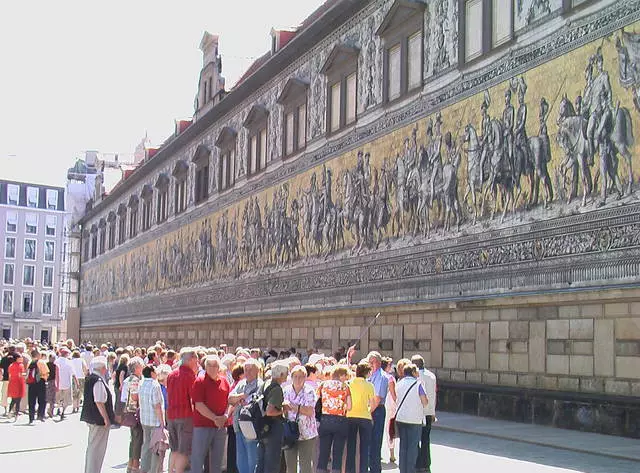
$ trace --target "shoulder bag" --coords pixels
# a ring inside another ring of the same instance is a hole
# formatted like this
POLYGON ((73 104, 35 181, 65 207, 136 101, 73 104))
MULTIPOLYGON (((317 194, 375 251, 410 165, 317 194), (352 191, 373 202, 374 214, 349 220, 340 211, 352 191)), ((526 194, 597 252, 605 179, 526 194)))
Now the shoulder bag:
POLYGON ((298 422, 300 411, 300 406, 298 406, 296 417, 294 421, 287 419, 283 422, 284 434, 283 449, 287 449, 293 447, 299 439, 300 433, 298 422))
POLYGON ((396 410, 396 415, 390 419, 389 430, 389 437, 392 439, 396 438, 396 431, 397 433, 396 424, 396 417, 406 398, 409 393, 418 382, 418 380, 416 380, 405 393, 401 401, 396 410))

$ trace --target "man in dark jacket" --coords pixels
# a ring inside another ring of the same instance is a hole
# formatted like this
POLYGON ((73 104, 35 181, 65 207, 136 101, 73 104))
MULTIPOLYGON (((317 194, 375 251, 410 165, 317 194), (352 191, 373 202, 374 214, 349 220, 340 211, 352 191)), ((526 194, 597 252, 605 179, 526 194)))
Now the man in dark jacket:
POLYGON ((103 356, 98 356, 92 359, 91 368, 91 373, 86 381, 84 389, 84 401, 80 419, 88 424, 89 430, 85 464, 85 473, 95 473, 101 471, 107 447, 110 428, 114 420, 113 402, 111 394, 104 380, 104 376, 107 372, 107 359, 103 356))

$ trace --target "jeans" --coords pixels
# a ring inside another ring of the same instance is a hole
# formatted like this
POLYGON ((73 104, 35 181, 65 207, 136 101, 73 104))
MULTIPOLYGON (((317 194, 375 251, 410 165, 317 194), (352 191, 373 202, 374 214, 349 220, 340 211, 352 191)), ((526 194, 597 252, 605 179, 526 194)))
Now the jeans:
POLYGON ((396 422, 396 425, 399 436, 399 469, 400 473, 415 473, 416 460, 418 455, 420 436, 422 427, 421 424, 412 424, 400 422, 396 422))
POLYGON ((28 395, 29 417, 29 421, 33 422, 36 416, 36 401, 38 405, 37 418, 40 420, 44 419, 46 404, 46 385, 44 380, 28 385, 28 395))
POLYGON ((142 472, 149 473, 156 473, 158 470, 158 466, 160 459, 159 455, 155 454, 153 451, 151 442, 154 430, 159 427, 147 426, 142 426, 143 432, 143 443, 141 451, 141 455, 140 468, 142 472))
POLYGON ((284 454, 286 463, 286 473, 315 473, 315 461, 314 456, 316 449, 317 437, 310 439, 297 441, 293 446, 284 450, 284 454))
POLYGON ((348 418, 348 435, 347 448, 346 473, 356 473, 356 447, 358 434, 360 438, 359 452, 360 458, 359 473, 367 473, 369 468, 371 436, 373 428, 372 420, 361 418, 348 418))
POLYGON ((239 473, 254 473, 257 462, 257 454, 258 442, 255 440, 247 440, 240 430, 235 433, 236 439, 236 462, 239 473))
POLYGON ((239 473, 237 468, 236 453, 236 440, 235 433, 232 426, 227 426, 227 442, 226 469, 227 473, 239 473))
POLYGON ((426 424, 422 426, 421 432, 420 447, 416 464, 416 470, 424 472, 430 470, 431 461, 430 452, 430 434, 433 416, 426 416, 426 424))
POLYGON ((202 473, 207 455, 209 455, 209 473, 222 473, 222 468, 223 455, 226 447, 226 441, 227 433, 226 428, 204 427, 193 427, 193 434, 191 460, 191 473, 202 473))
POLYGON ((372 413, 373 425, 370 448, 370 458, 369 463, 370 473, 381 473, 381 451, 384 434, 384 430, 386 410, 383 402, 372 413))
POLYGON ((319 429, 320 444, 319 445, 319 453, 317 467, 317 471, 327 471, 330 454, 332 459, 332 466, 331 470, 335 472, 341 472, 343 454, 348 432, 348 427, 347 418, 343 416, 322 414, 319 429))
POLYGON ((282 421, 273 421, 271 428, 268 434, 258 442, 257 457, 257 461, 255 473, 278 473, 280 472, 284 431, 282 421))

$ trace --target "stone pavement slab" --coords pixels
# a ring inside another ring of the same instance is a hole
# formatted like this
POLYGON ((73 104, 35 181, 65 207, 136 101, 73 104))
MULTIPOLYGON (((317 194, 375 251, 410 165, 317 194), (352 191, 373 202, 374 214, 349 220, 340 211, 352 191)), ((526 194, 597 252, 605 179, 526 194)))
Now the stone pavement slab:
POLYGON ((640 440, 616 436, 612 436, 537 425, 497 420, 462 414, 443 412, 437 412, 438 423, 433 424, 433 428, 494 438, 521 442, 583 453, 592 454, 627 460, 640 461, 640 440))
POLYGON ((0 455, 5 454, 29 452, 34 451, 55 449, 68 447, 74 442, 78 434, 79 426, 66 420, 62 422, 65 428, 60 428, 58 419, 54 420, 48 419, 43 423, 37 421, 32 425, 28 425, 28 415, 21 415, 15 423, 12 418, 0 417, 0 429, 2 441, 0 444, 0 455))

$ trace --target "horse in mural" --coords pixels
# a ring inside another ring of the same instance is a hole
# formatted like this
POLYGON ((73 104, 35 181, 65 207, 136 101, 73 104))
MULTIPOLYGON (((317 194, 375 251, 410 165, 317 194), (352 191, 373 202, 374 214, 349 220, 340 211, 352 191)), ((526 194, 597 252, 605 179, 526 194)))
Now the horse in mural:
POLYGON ((511 204, 513 212, 515 209, 515 200, 514 196, 515 182, 514 175, 511 162, 508 158, 504 144, 502 126, 500 121, 495 119, 490 119, 488 126, 488 135, 484 141, 484 148, 481 153, 486 155, 490 168, 488 184, 485 188, 482 201, 486 201, 488 193, 491 193, 493 200, 493 207, 491 211, 491 218, 493 219, 498 209, 498 201, 502 206, 501 224, 504 220, 511 204))
POLYGON ((473 222, 475 224, 478 217, 484 216, 484 208, 483 189, 490 176, 490 163, 488 159, 481 163, 482 151, 482 147, 476 130, 471 124, 467 124, 464 129, 463 141, 466 145, 467 159, 467 187, 462 201, 466 202, 470 194, 474 217, 473 222), (478 206, 478 199, 480 201, 478 206))
POLYGON ((582 206, 586 205, 588 197, 593 190, 593 181, 590 167, 593 163, 593 152, 587 138, 587 130, 588 122, 583 116, 576 114, 574 106, 565 93, 562 98, 559 107, 559 114, 557 120, 558 129, 557 140, 565 155, 565 160, 560 164, 561 173, 565 182, 567 170, 572 169, 572 187, 568 194, 568 204, 576 193, 576 185, 579 173, 582 184, 582 206))

